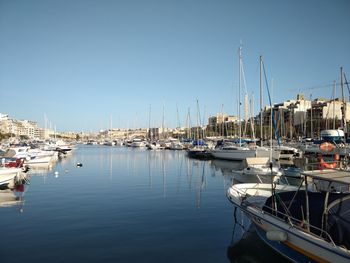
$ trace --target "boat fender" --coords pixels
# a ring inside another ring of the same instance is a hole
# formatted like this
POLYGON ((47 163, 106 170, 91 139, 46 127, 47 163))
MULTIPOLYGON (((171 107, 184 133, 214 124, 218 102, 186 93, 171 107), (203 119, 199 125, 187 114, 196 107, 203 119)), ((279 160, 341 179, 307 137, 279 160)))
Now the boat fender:
POLYGON ((283 231, 273 230, 275 231, 267 231, 266 234, 267 239, 271 240, 272 241, 286 241, 288 236, 287 237, 287 233, 283 231))

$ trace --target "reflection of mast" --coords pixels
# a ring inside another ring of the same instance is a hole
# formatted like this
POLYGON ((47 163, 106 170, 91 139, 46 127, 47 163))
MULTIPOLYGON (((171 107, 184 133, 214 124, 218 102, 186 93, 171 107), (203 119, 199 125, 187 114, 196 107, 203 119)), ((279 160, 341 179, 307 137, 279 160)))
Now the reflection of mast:
POLYGON ((147 159, 148 161, 148 165, 149 181, 149 185, 151 189, 153 186, 152 176, 151 169, 151 162, 150 155, 152 151, 148 151, 147 159))
MULTIPOLYGON (((179 193, 181 181, 182 169, 183 158, 184 156, 182 153, 181 156, 180 166, 176 166, 179 167, 178 174, 177 192, 178 193, 179 193)), ((179 158, 180 154, 177 150, 177 159, 179 162, 179 158)))
POLYGON ((112 152, 112 148, 110 148, 110 179, 112 179, 112 178, 113 172, 112 174, 113 168, 113 163, 112 152))
POLYGON ((166 172, 165 168, 164 155, 165 152, 163 152, 162 157, 162 167, 163 183, 163 196, 166 197, 166 172))
POLYGON ((202 162, 202 171, 201 178, 199 182, 200 183, 199 186, 197 200, 197 208, 200 208, 201 196, 202 189, 204 188, 205 184, 204 176, 205 172, 205 162, 202 162))
POLYGON ((189 189, 191 189, 192 174, 192 170, 191 169, 193 166, 193 160, 192 160, 188 158, 186 159, 187 161, 187 176, 189 183, 189 189))

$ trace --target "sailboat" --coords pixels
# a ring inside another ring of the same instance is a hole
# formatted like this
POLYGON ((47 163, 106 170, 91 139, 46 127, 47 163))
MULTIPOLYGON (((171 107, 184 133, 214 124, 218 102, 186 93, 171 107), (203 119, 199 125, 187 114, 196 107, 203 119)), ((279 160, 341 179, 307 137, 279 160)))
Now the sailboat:
MULTIPOLYGON (((200 136, 200 133, 199 128, 202 130, 202 127, 200 119, 199 103, 197 98, 197 130, 195 135, 195 139, 193 142, 193 147, 188 149, 187 152, 188 157, 200 159, 210 159, 212 156, 210 152, 209 153, 208 148, 206 144, 203 139, 203 136, 200 136)), ((201 135, 203 135, 202 131, 201 135)))
MULTIPOLYGON (((211 150, 210 152, 214 158, 230 160, 243 160, 247 158, 254 157, 270 157, 270 153, 271 149, 265 147, 261 147, 256 145, 248 146, 243 146, 242 141, 242 136, 241 117, 240 110, 241 106, 240 105, 241 87, 243 71, 242 58, 242 45, 239 48, 239 85, 238 91, 239 89, 238 115, 239 115, 238 119, 239 123, 239 144, 231 144, 227 145, 223 144, 211 150)), ((279 153, 273 153, 273 159, 279 159, 279 153)))

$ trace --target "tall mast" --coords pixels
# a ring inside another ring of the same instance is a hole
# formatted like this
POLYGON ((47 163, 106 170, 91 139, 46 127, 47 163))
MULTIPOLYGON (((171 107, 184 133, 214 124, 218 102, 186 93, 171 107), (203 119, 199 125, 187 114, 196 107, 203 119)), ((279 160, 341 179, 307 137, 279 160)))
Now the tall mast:
POLYGON ((260 56, 260 80, 259 84, 260 90, 260 146, 263 146, 263 99, 262 82, 262 56, 260 56))
POLYGON ((238 112, 239 130, 239 144, 241 147, 241 132, 242 134, 241 125, 241 111, 240 113, 241 107, 241 96, 240 92, 241 86, 241 64, 242 56, 241 51, 242 47, 240 44, 239 49, 239 81, 238 98, 239 102, 238 105, 238 112))
POLYGON ((197 128, 197 140, 201 139, 200 138, 199 129, 199 125, 201 128, 201 119, 199 105, 198 99, 196 100, 197 102, 197 126, 196 124, 197 128))
POLYGON ((165 139, 165 125, 164 120, 165 116, 164 118, 165 113, 165 109, 164 102, 163 103, 163 109, 162 124, 162 131, 163 139, 165 139))
POLYGON ((334 81, 333 94, 333 129, 335 129, 335 95, 336 85, 336 81, 334 81))
POLYGON ((252 95, 252 99, 250 101, 250 114, 251 112, 250 116, 251 130, 251 136, 255 141, 255 132, 254 117, 253 115, 254 111, 254 92, 252 95))
POLYGON ((110 134, 109 139, 112 140, 112 113, 110 116, 110 127, 109 136, 110 134))
POLYGON ((343 125, 344 129, 345 139, 347 139, 347 132, 346 115, 346 103, 344 94, 344 90, 343 73, 343 69, 344 68, 340 67, 341 79, 341 86, 342 98, 343 106, 342 104, 343 125))
POLYGON ((224 139, 224 119, 223 117, 224 113, 223 115, 224 109, 224 104, 222 104, 221 111, 221 125, 220 134, 221 132, 220 137, 221 135, 224 139))
POLYGON ((149 141, 153 140, 152 139, 151 128, 151 103, 149 106, 149 132, 148 137, 149 135, 149 141))
POLYGON ((310 101, 311 105, 310 112, 310 117, 311 121, 310 126, 310 137, 313 138, 313 116, 312 101, 312 94, 310 94, 310 101))
POLYGON ((177 127, 180 128, 181 127, 179 115, 178 106, 176 103, 177 111, 177 127))

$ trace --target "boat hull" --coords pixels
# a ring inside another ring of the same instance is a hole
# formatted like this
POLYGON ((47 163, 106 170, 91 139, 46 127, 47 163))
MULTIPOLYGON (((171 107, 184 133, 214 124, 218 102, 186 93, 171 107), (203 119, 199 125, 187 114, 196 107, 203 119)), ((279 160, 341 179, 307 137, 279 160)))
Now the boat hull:
POLYGON ((212 150, 210 153, 214 158, 228 160, 243 160, 250 157, 257 157, 257 152, 254 150, 212 150))
POLYGON ((0 169, 0 185, 6 185, 11 183, 14 182, 15 178, 20 175, 20 174, 22 171, 22 169, 18 168, 4 168, 0 169))
MULTIPOLYGON (((229 188, 227 194, 229 201, 246 213, 256 228, 259 235, 268 245, 284 256, 295 262, 350 262, 350 252, 341 246, 337 246, 331 242, 322 238, 319 236, 305 230, 302 225, 296 223, 292 224, 262 209, 270 195, 267 184, 237 184, 229 188), (287 238, 281 240, 267 239, 268 233, 279 233, 287 238)), ((297 187, 289 186, 276 185, 276 190, 283 192, 297 187)))
POLYGON ((261 216, 256 213, 252 213, 250 212, 252 220, 256 228, 258 234, 263 241, 278 252, 292 261, 297 262, 349 262, 350 258, 350 254, 346 253, 345 249, 333 246, 330 243, 323 240, 310 234, 300 230, 297 226, 294 227, 266 214, 261 216), (285 233, 288 237, 286 241, 280 241, 270 240, 266 237, 267 231, 279 231, 285 233))

